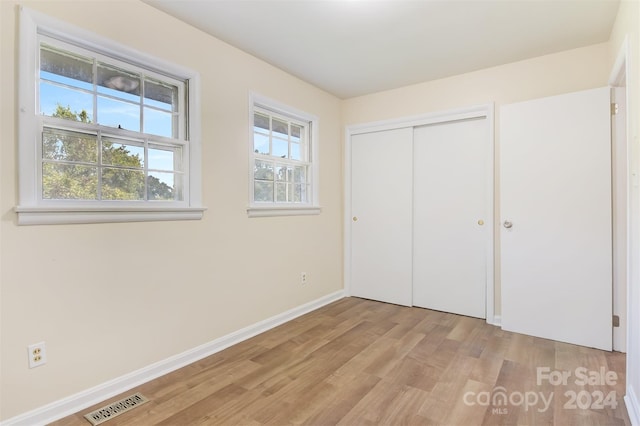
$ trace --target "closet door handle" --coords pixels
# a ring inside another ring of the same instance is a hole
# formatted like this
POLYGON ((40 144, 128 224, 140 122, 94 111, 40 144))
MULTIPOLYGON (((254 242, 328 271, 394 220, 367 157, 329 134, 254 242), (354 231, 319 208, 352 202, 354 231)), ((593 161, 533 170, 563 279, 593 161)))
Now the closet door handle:
POLYGON ((352 218, 353 222, 357 222, 358 221, 358 217, 355 216, 352 218))
POLYGON ((503 225, 504 227, 508 229, 512 228, 513 224, 509 221, 505 221, 503 225))

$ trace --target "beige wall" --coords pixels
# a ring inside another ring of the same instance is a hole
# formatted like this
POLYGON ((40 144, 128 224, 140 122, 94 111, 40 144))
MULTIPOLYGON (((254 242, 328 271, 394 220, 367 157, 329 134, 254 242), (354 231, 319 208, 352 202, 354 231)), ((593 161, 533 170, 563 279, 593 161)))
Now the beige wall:
POLYGON ((608 42, 583 48, 504 65, 443 79, 426 82, 397 89, 349 99, 343 102, 343 123, 347 125, 382 120, 494 102, 498 114, 500 105, 540 97, 558 94, 606 85, 610 68, 608 42))
POLYGON ((606 86, 611 66, 609 59, 609 43, 605 43, 508 64, 475 72, 409 86, 398 89, 350 99, 343 102, 343 111, 342 120, 345 125, 350 125, 416 115, 493 102, 495 103, 495 159, 496 174, 495 209, 496 213, 495 290, 495 307, 497 316, 501 311, 500 275, 499 214, 500 199, 499 188, 500 178, 499 174, 500 138, 499 130, 500 110, 501 105, 520 101, 598 87, 606 86))
POLYGON ((202 133, 203 203, 209 208, 202 221, 18 227, 13 209, 17 202, 16 159, 16 58, 17 2, 1 0, 2 85, 0 89, 1 191, 0 201, 1 265, 1 322, 0 419, 6 419, 167 358, 342 288, 342 200, 340 100, 174 19, 139 1, 25 2, 21 4, 199 72, 202 85, 202 133), (248 200, 248 95, 250 90, 320 117, 320 200, 323 214, 316 216, 248 219, 246 212, 248 200), (49 363, 36 369, 27 369, 26 345, 46 340, 49 363), (310 283, 304 287, 299 284, 301 271, 308 272, 310 283))

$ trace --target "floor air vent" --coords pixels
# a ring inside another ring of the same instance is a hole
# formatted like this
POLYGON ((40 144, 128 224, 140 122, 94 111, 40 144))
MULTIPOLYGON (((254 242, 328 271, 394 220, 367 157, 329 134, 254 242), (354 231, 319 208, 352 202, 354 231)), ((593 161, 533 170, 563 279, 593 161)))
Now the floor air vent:
POLYGON ((95 426, 103 423, 138 406, 148 401, 148 399, 139 393, 127 397, 85 415, 84 416, 91 424, 95 426))

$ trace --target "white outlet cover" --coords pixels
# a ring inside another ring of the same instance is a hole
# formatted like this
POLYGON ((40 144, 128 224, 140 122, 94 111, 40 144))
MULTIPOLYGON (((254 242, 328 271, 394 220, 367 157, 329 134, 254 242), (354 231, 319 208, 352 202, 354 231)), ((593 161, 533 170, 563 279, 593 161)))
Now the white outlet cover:
POLYGON ((28 354, 29 368, 34 368, 45 364, 47 361, 45 342, 39 342, 39 343, 28 345, 28 354), (36 354, 33 353, 39 349, 40 351, 39 355, 41 359, 37 360, 35 358, 36 354))

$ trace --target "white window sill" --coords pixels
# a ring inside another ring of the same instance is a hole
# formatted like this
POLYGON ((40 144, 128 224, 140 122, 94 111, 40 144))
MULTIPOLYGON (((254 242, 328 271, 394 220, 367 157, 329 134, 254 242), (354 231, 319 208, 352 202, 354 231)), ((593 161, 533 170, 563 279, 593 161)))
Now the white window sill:
POLYGON ((321 208, 317 206, 254 206, 247 208, 248 217, 265 217, 286 216, 309 215, 319 215, 321 212, 321 208))
POLYGON ((18 225, 74 224, 87 223, 134 222, 157 221, 200 220, 206 208, 182 207, 100 207, 95 208, 85 207, 30 207, 18 206, 14 208, 18 215, 18 225))

